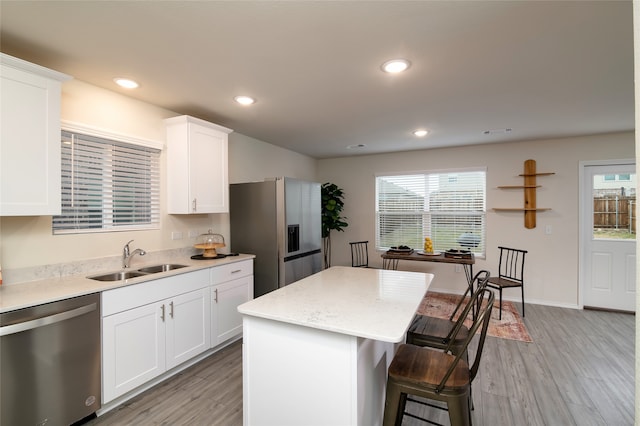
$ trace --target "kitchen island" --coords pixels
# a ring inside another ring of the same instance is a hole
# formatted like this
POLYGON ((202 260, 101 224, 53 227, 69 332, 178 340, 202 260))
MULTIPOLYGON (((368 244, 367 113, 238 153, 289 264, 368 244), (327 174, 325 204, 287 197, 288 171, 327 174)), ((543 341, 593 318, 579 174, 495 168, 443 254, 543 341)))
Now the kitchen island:
POLYGON ((425 273, 345 267, 332 267, 239 306, 238 310, 243 316, 243 407, 244 424, 253 426, 270 425, 284 426, 313 425, 379 425, 382 421, 387 369, 395 352, 396 345, 402 341, 415 313, 431 282, 434 275, 425 273))

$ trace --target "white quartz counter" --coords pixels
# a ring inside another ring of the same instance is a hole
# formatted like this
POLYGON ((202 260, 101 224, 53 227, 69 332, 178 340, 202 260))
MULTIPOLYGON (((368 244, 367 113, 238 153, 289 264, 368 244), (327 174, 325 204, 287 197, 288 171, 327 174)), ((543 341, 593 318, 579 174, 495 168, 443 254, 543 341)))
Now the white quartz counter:
POLYGON ((410 323, 433 278, 432 274, 391 270, 344 267, 332 267, 239 306, 238 311, 244 315, 264 318, 359 337, 394 343, 401 342, 410 323))
MULTIPOLYGON (((0 285, 0 313, 87 294, 94 293, 165 277, 241 261, 256 257, 253 255, 241 254, 237 256, 229 256, 222 259, 206 260, 193 260, 188 257, 180 258, 171 258, 166 263, 187 265, 185 268, 118 281, 104 282, 89 279, 86 275, 96 275, 102 272, 111 272, 111 270, 99 271, 90 274, 74 275, 8 285, 0 285)), ((130 269, 134 270, 155 264, 163 263, 158 261, 150 263, 138 263, 130 269)))

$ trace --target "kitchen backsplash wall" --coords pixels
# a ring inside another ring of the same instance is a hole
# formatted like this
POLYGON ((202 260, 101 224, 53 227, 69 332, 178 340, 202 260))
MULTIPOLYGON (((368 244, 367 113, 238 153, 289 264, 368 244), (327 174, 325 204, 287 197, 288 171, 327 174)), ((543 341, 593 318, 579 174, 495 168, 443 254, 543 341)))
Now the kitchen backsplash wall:
MULTIPOLYGON (((56 264, 47 264, 15 269, 12 269, 3 274, 4 280, 10 285, 33 281, 76 275, 90 275, 106 271, 116 271, 122 269, 122 255, 117 256, 109 256, 93 259, 86 259, 56 264)), ((154 252, 147 252, 144 257, 137 257, 132 260, 131 266, 135 268, 140 265, 167 263, 179 263, 181 259, 188 258, 193 255, 201 252, 193 247, 184 247, 179 249, 162 250, 154 252)))

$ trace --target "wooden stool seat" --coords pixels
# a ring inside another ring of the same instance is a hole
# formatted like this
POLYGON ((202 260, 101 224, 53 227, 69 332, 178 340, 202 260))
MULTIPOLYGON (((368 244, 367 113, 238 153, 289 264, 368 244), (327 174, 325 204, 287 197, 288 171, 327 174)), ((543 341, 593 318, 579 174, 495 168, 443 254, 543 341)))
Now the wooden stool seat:
MULTIPOLYGON (((423 315, 416 315, 407 332, 406 342, 418 346, 426 346, 445 349, 449 342, 449 338, 452 328, 456 325, 451 320, 444 319, 423 315)), ((469 329, 463 325, 455 338, 454 346, 458 346, 462 345, 469 335, 469 329)))
POLYGON ((475 283, 473 293, 464 307, 458 318, 454 320, 456 314, 464 299, 461 299, 452 315, 449 319, 445 319, 433 317, 426 315, 417 315, 412 322, 406 335, 406 343, 418 346, 426 346, 441 349, 450 348, 451 352, 455 355, 463 348, 464 344, 469 337, 469 328, 464 325, 464 321, 469 317, 469 314, 475 306, 476 300, 475 294, 484 290, 491 273, 486 270, 481 270, 474 277, 472 283, 475 283))
MULTIPOLYGON (((399 348, 389 368, 388 374, 390 379, 395 380, 397 384, 412 385, 435 390, 441 383, 444 374, 455 361, 455 355, 431 349, 427 347, 421 347, 407 344, 403 344, 399 348)), ((447 393, 466 392, 470 382, 468 363, 464 360, 460 360, 455 366, 452 373, 444 384, 447 393)))

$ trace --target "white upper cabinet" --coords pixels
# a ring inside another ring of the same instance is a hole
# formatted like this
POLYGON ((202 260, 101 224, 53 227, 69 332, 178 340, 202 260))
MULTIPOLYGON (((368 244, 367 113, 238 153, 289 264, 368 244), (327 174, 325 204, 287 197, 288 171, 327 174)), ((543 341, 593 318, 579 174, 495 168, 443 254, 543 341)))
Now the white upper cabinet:
POLYGON ((188 214, 225 213, 229 212, 228 197, 228 135, 233 130, 189 116, 180 116, 165 120, 167 131, 167 175, 168 185, 167 189, 168 209, 168 214, 188 214))
POLYGON ((61 214, 60 194, 61 170, 61 128, 60 121, 61 99, 61 83, 71 77, 61 73, 0 53, 0 216, 28 216, 61 214))

